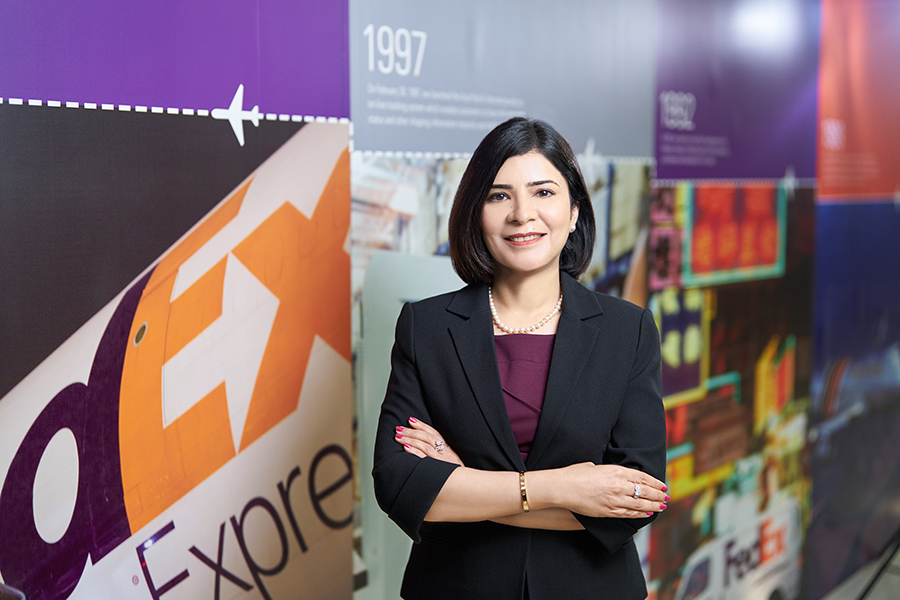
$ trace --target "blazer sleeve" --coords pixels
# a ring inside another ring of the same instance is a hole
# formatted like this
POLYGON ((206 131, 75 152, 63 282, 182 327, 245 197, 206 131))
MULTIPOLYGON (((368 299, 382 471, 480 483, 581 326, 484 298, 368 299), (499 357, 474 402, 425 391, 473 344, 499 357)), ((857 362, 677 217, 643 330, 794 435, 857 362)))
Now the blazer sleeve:
POLYGON ((373 474, 376 498, 382 510, 416 542, 420 541, 419 528, 437 495, 456 465, 428 457, 420 458, 408 453, 394 439, 396 425, 406 425, 411 416, 431 423, 415 358, 415 317, 413 304, 405 303, 396 324, 394 345, 391 354, 391 372, 385 397, 381 408, 376 435, 373 474))
MULTIPOLYGON (((666 434, 665 417, 661 392, 660 348, 659 335, 651 312, 644 308, 641 318, 634 357, 617 421, 612 430, 610 440, 604 455, 604 463, 621 465, 643 471, 664 482, 666 465, 666 434)), ((575 515, 582 524, 600 543, 609 553, 613 553, 630 540, 637 530, 653 521, 658 513, 650 517, 640 519, 600 518, 575 515)))

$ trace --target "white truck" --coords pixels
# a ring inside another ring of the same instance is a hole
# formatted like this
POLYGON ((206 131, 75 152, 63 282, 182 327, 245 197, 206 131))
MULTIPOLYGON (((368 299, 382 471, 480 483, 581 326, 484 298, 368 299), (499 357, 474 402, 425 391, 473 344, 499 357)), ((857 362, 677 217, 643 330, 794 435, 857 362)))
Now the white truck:
POLYGON ((675 600, 795 600, 799 594, 801 571, 802 552, 800 511, 796 501, 789 499, 763 513, 754 521, 739 530, 721 534, 715 539, 700 546, 685 562, 675 600))

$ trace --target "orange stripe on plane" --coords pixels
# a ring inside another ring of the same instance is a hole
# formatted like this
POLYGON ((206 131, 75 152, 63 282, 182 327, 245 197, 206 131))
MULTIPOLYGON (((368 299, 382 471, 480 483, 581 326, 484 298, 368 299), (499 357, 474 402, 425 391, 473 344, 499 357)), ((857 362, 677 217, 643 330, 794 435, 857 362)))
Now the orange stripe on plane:
POLYGON ((133 321, 131 340, 143 323, 147 324, 146 332, 139 345, 129 344, 126 350, 120 396, 120 455, 126 511, 134 533, 234 456, 224 384, 210 393, 167 428, 163 428, 162 399, 162 365, 220 314, 222 297, 221 279, 224 275, 224 259, 173 303, 169 303, 179 267, 237 215, 250 184, 249 180, 174 248, 160 260, 144 290, 133 321))

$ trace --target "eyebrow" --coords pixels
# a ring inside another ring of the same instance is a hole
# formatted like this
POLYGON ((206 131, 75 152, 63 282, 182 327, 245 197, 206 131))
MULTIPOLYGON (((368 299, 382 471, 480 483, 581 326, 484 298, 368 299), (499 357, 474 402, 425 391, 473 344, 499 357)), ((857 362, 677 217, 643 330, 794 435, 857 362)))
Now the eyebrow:
MULTIPOLYGON (((541 180, 527 183, 525 187, 534 187, 547 184, 551 184, 555 185, 559 188, 559 184, 553 180, 541 180)), ((512 186, 507 184, 493 184, 490 189, 512 189, 512 186)))

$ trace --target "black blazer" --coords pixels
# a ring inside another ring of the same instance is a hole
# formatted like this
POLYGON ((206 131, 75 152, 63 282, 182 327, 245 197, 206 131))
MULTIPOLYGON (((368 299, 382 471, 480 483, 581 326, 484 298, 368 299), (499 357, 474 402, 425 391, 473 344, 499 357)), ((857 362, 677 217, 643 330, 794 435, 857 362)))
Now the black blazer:
POLYGON ((530 600, 593 598, 635 599, 647 597, 645 584, 632 535, 653 519, 592 518, 576 514, 585 531, 553 531, 519 528, 490 522, 462 523, 423 522, 425 515, 455 465, 406 453, 394 439, 394 428, 413 416, 434 426, 468 467, 485 470, 518 471, 558 468, 585 461, 618 464, 639 469, 661 480, 665 474, 665 420, 661 397, 659 337, 651 312, 624 301, 586 289, 570 276, 562 274, 563 308, 559 321, 542 412, 531 451, 524 463, 515 440, 502 396, 486 285, 476 285, 404 306, 397 323, 391 374, 378 425, 373 471, 376 497, 381 507, 414 541, 400 595, 409 600, 471 599, 520 600, 526 584, 530 600))

